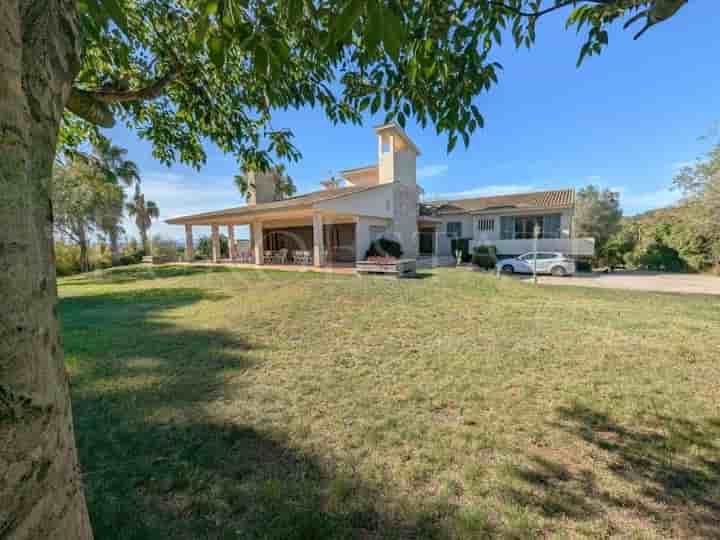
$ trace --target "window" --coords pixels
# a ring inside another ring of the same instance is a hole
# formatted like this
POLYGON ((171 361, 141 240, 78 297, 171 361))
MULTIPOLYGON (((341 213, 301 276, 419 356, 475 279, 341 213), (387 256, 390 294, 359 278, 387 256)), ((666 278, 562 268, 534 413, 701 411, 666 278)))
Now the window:
POLYGON ((446 226, 446 230, 448 238, 460 238, 462 235, 462 222, 448 222, 446 226))
POLYGON ((548 215, 526 216, 501 216, 501 239, 533 239, 535 227, 539 226, 539 238, 561 238, 561 214, 550 214, 548 215))
POLYGON ((478 221, 478 230, 485 232, 489 232, 494 231, 495 219, 493 218, 480 218, 478 221))
POLYGON ((543 227, 544 233, 543 238, 561 238, 561 214, 552 214, 543 216, 543 227))

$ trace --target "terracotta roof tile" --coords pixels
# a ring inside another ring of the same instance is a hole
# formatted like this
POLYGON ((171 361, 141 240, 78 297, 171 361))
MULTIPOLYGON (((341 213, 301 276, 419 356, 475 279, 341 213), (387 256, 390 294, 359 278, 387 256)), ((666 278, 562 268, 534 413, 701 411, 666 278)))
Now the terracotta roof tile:
POLYGON ((440 214, 490 211, 494 209, 546 209, 571 207, 574 203, 574 190, 569 188, 564 190, 557 190, 515 194, 453 200, 435 201, 426 202, 425 204, 434 208, 440 214))

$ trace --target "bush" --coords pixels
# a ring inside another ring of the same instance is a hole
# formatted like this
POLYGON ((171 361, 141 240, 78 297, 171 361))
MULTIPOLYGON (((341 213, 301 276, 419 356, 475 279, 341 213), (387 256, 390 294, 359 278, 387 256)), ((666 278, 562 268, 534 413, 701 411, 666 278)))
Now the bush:
POLYGON ((487 269, 493 269, 497 262, 496 247, 491 245, 489 246, 478 246, 474 248, 474 252, 472 256, 472 263, 479 267, 487 269))
POLYGON ((388 257, 400 258, 403 253, 402 248, 400 243, 394 240, 383 237, 373 241, 366 252, 366 258, 373 257, 388 257))
POLYGON ((674 272, 678 272, 686 270, 687 266, 677 250, 662 243, 655 242, 649 245, 644 252, 634 259, 635 265, 639 267, 654 270, 674 272))
POLYGON ((576 266, 576 270, 579 272, 592 272, 592 263, 588 260, 585 259, 575 260, 576 266))
POLYGON ((56 276, 69 276, 80 272, 80 248, 75 245, 69 245, 62 242, 55 242, 55 254, 56 276))
POLYGON ((121 255, 118 260, 117 263, 118 266, 125 266, 135 264, 137 264, 141 262, 145 252, 139 251, 134 253, 130 254, 121 255))

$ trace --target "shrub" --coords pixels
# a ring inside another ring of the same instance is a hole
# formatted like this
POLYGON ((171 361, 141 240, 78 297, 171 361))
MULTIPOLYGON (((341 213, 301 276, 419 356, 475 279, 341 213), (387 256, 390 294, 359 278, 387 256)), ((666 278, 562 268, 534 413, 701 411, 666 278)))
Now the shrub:
POLYGON ((64 242, 55 242, 55 253, 56 275, 59 276, 69 276, 80 272, 80 250, 78 246, 65 244, 64 242))
POLYGON ((373 257, 388 257, 400 258, 403 253, 402 248, 400 243, 394 240, 382 237, 372 242, 366 252, 366 258, 373 257))
POLYGON ((473 264, 482 268, 493 269, 497 263, 496 246, 488 245, 490 246, 478 246, 474 248, 474 252, 472 256, 472 260, 473 264))
POLYGON ((637 266, 652 270, 678 272, 686 270, 687 266, 685 262, 680 256, 679 252, 675 249, 659 242, 656 242, 649 245, 642 254, 639 255, 634 261, 637 266))
POLYGON ((130 254, 121 255, 117 261, 117 266, 124 266, 141 263, 144 251, 139 251, 134 253, 130 254))
POLYGON ((592 263, 588 260, 584 259, 580 259, 575 261, 576 265, 576 270, 579 272, 591 272, 592 270, 592 263))

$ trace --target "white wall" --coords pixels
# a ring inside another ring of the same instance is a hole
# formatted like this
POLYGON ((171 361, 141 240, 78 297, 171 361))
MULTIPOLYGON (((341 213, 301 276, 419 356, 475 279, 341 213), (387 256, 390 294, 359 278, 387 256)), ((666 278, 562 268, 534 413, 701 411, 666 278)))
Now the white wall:
POLYGON ((385 186, 379 187, 333 199, 315 203, 314 207, 320 209, 325 209, 334 211, 338 213, 356 215, 376 217, 389 218, 393 216, 393 194, 392 183, 385 186))
MULTIPOLYGON (((370 230, 370 226, 380 226, 385 227, 387 231, 391 231, 391 224, 390 220, 371 218, 361 216, 357 218, 355 230, 356 260, 364 260, 366 252, 369 247, 371 241, 370 230)), ((390 236, 388 233, 386 236, 390 236)))

